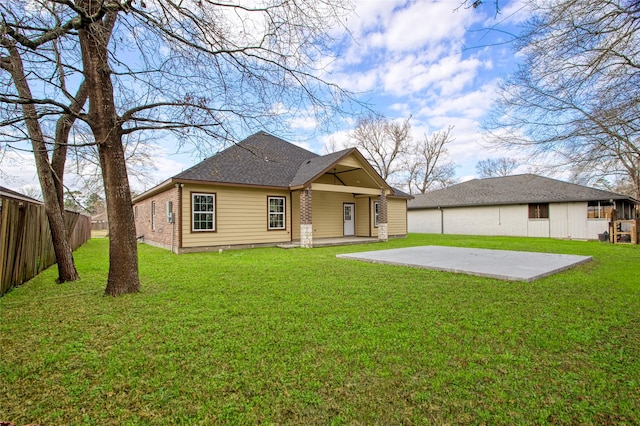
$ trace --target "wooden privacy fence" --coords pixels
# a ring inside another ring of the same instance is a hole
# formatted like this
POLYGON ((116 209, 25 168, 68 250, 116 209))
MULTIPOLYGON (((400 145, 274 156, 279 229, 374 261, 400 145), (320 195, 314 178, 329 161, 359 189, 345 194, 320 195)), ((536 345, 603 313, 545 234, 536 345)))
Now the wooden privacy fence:
MULTIPOLYGON (((4 294, 11 288, 19 285, 33 277, 56 262, 48 220, 43 205, 2 197, 0 203, 0 296, 4 294)), ((89 217, 75 212, 65 211, 65 227, 69 231, 69 238, 73 251, 91 237, 91 225, 89 217)))

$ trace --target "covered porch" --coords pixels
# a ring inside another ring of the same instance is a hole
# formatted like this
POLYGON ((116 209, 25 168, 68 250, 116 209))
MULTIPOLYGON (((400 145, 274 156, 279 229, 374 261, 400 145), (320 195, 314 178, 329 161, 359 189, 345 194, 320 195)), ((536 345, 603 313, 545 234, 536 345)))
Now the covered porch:
MULTIPOLYGON (((335 246, 339 246, 350 245, 374 243, 379 242, 378 237, 360 237, 351 236, 347 237, 323 238, 315 238, 312 243, 312 248, 335 246)), ((277 247, 285 249, 297 248, 301 247, 300 241, 291 241, 293 242, 278 245, 277 247)))

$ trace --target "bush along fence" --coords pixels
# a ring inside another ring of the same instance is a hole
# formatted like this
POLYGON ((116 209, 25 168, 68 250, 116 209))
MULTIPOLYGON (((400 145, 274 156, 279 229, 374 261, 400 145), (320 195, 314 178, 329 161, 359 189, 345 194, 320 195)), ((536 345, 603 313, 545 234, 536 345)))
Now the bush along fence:
MULTIPOLYGON (((5 294, 8 290, 25 282, 56 262, 49 225, 44 206, 35 200, 31 201, 26 197, 15 198, 3 190, 0 194, 0 296, 5 294)), ((91 224, 90 217, 76 212, 65 211, 65 224, 73 251, 91 237, 91 224)))

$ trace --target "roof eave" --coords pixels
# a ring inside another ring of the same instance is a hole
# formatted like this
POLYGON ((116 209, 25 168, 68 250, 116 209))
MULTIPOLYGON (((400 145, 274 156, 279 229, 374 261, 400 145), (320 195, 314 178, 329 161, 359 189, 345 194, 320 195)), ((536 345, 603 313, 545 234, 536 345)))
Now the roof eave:
POLYGON ((132 204, 140 202, 152 196, 164 191, 175 183, 177 183, 175 178, 173 177, 162 182, 156 186, 148 190, 137 196, 132 199, 132 204))
MULTIPOLYGON (((445 204, 422 206, 408 206, 408 210, 434 209, 449 208, 475 207, 517 205, 545 203, 561 203, 584 202, 595 201, 601 199, 596 197, 597 198, 562 200, 544 200, 516 201, 506 202, 484 203, 474 203, 452 204, 445 204)), ((617 196, 609 197, 610 199, 618 201, 628 201, 634 204, 640 205, 640 202, 630 197, 621 195, 617 196)))
POLYGON ((326 173, 338 163, 347 157, 352 154, 356 154, 364 165, 363 169, 374 181, 378 181, 378 183, 382 183, 382 187, 386 190, 392 191, 391 187, 375 170, 359 151, 355 148, 351 148, 346 150, 344 154, 338 158, 332 163, 303 184, 289 187, 293 190, 301 189, 307 187, 316 180, 320 177, 326 173), (376 173, 373 177, 370 172, 376 173), (367 170, 367 165, 370 170, 367 170))

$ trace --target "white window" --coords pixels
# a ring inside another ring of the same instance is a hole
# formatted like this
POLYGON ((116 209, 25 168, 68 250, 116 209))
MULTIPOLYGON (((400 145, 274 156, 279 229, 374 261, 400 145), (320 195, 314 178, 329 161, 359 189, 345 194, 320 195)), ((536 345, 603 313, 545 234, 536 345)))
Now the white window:
POLYGON ((216 194, 196 193, 192 193, 192 231, 216 231, 216 219, 215 215, 216 209, 216 194))
POLYGON ((268 199, 268 229, 273 230, 286 229, 286 211, 285 207, 286 205, 286 201, 285 197, 273 197, 269 196, 268 199))
POLYGON ((377 227, 378 227, 379 214, 379 202, 374 202, 374 226, 377 227))

